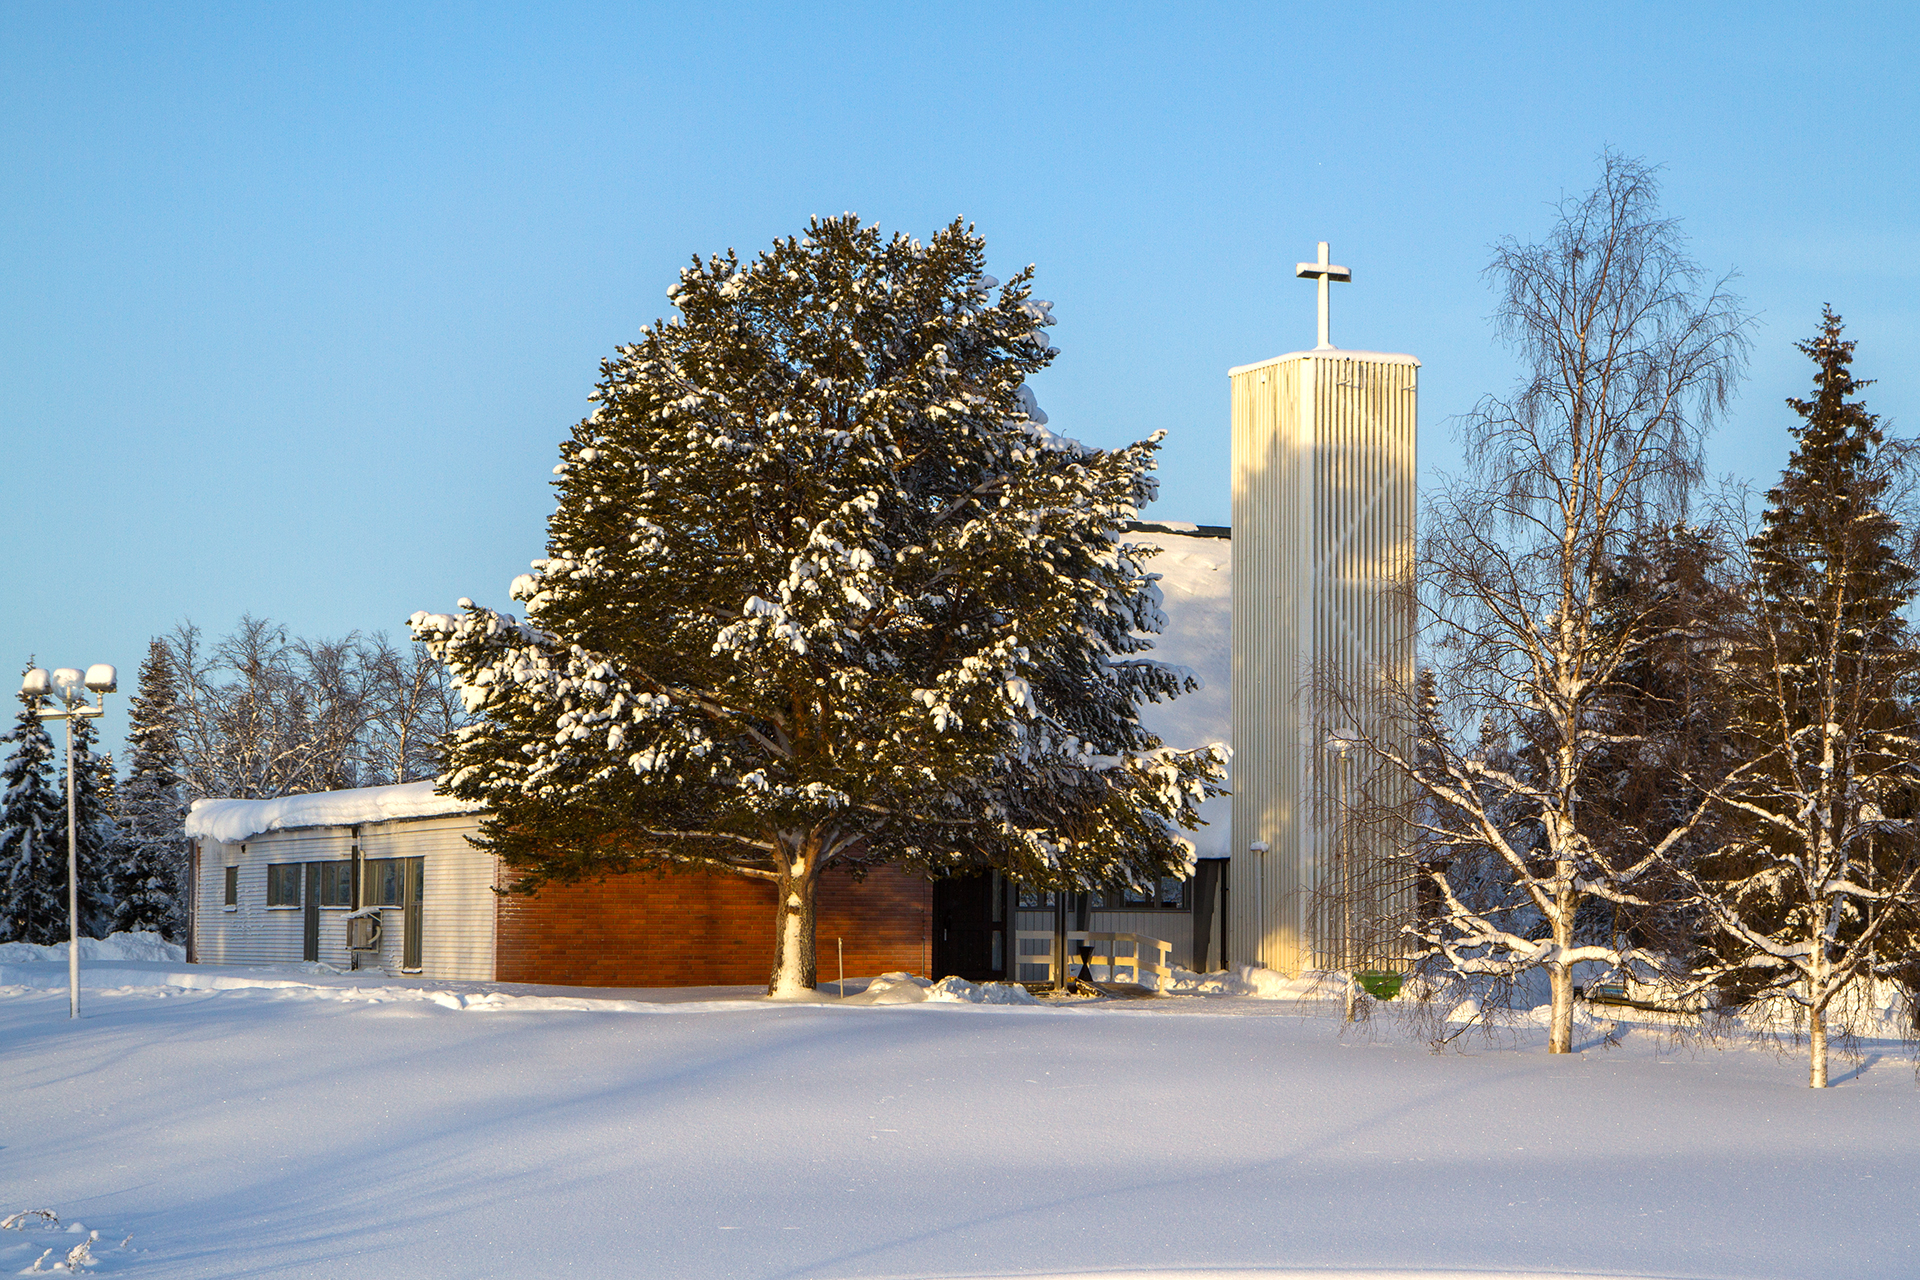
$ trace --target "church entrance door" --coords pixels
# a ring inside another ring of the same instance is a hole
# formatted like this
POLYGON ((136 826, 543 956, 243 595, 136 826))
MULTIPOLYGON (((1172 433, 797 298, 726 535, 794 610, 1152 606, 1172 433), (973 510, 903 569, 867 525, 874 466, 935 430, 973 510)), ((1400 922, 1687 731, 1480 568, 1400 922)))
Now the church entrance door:
POLYGON ((1008 953, 1006 883, 997 872, 935 881, 933 893, 932 977, 958 976, 971 981, 1005 981, 1008 953))

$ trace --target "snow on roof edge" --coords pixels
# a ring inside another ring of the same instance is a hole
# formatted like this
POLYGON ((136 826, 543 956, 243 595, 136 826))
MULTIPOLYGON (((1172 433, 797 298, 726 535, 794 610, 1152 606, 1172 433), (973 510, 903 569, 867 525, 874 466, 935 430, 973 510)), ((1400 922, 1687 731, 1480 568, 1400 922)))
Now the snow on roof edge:
POLYGON ((1230 539, 1231 534, 1230 526, 1200 525, 1183 521, 1159 520, 1134 520, 1126 523, 1124 531, 1130 533, 1158 533, 1192 537, 1230 539))
POLYGON ((1229 377, 1296 359, 1308 358, 1319 359, 1347 359, 1379 364, 1402 364, 1420 367, 1422 362, 1411 354, 1378 352, 1353 349, 1326 348, 1291 352, 1286 354, 1229 369, 1229 377))
POLYGON ((285 796, 268 799, 205 799, 195 801, 186 820, 186 835, 233 844, 270 831, 360 824, 456 815, 483 811, 484 805, 451 796, 435 794, 435 780, 285 796))

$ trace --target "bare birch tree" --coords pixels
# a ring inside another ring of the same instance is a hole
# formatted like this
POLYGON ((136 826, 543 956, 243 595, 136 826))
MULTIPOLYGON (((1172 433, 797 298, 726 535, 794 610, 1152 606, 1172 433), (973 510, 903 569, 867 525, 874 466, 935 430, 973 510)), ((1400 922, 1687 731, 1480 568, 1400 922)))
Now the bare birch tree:
POLYGON ((1598 830, 1606 810, 1585 804, 1597 756, 1632 742, 1604 714, 1623 671, 1668 625, 1651 611, 1601 611, 1611 564, 1637 533, 1680 512, 1700 473, 1704 435, 1728 399, 1744 361, 1746 319, 1724 282, 1706 282, 1674 223, 1659 213, 1655 175, 1646 164, 1608 152, 1593 190, 1560 203, 1552 230, 1540 244, 1499 243, 1488 271, 1499 292, 1496 324, 1525 369, 1512 397, 1484 399, 1460 424, 1469 469, 1428 504, 1422 559, 1424 626, 1438 688, 1418 709, 1423 750, 1411 760, 1373 743, 1421 792, 1408 851, 1432 886, 1426 940, 1456 973, 1503 978, 1543 968, 1551 984, 1550 1052, 1571 1051, 1574 967, 1586 963, 1616 969, 1649 958, 1625 938, 1577 936, 1582 905, 1595 900, 1644 908, 1638 885, 1702 815, 1701 806, 1648 828, 1598 830), (1450 868, 1477 867, 1476 893, 1464 893, 1450 868), (1466 741, 1460 725, 1483 725, 1478 743, 1466 741))
POLYGON ((165 642, 180 681, 176 707, 181 774, 189 796, 254 798, 419 780, 438 775, 441 739, 465 720, 444 668, 415 643, 399 649, 382 635, 369 639, 355 632, 335 641, 292 638, 280 624, 247 615, 232 632, 209 646, 196 626, 183 622, 165 642))
POLYGON ((373 774, 399 783, 437 777, 441 767, 441 743, 467 720, 461 700, 453 688, 447 670, 418 642, 396 647, 383 634, 368 642, 360 655, 366 675, 369 707, 363 732, 364 765, 373 774))

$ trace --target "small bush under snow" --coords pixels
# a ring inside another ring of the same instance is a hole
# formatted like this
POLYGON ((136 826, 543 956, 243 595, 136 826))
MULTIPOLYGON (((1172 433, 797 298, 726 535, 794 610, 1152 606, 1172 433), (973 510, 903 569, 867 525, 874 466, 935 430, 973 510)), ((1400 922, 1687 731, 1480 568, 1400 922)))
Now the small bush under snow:
POLYGON ((1038 1005, 1040 1001, 1019 984, 1002 982, 973 983, 958 977, 950 976, 930 985, 926 992, 926 999, 930 1002, 963 1003, 998 1005, 1038 1005))
POLYGON ((1040 1002, 1018 984, 997 982, 975 983, 951 976, 936 982, 905 972, 891 972, 871 980, 861 993, 846 998, 846 1003, 869 1005, 905 1004, 926 1002, 1003 1005, 1032 1005, 1040 1002))

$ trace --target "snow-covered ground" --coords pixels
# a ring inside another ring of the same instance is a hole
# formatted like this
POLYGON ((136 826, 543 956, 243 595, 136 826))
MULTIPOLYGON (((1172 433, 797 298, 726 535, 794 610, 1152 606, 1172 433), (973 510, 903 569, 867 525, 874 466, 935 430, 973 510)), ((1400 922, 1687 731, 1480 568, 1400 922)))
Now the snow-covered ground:
POLYGON ((602 992, 419 982, 298 970, 201 969, 166 958, 88 961, 85 1018, 69 1022, 57 955, 0 954, 0 1215, 50 1208, 59 1229, 30 1220, 0 1232, 0 1273, 56 1263, 87 1239, 99 1274, 135 1276, 981 1276, 1212 1271, 1595 1273, 1648 1276, 1910 1276, 1920 1272, 1913 1190, 1920 1182, 1920 1103, 1911 1056, 1896 1042, 1873 1043, 1826 1094, 1807 1090, 1799 1057, 1676 1045, 1665 1030, 1622 1026, 1613 1047, 1589 1026, 1578 1055, 1549 1060, 1532 1030, 1488 1043, 1469 1034, 1439 1054, 1383 1017, 1356 1031, 1296 1000, 1197 996, 1059 1006, 925 1002, 904 996, 773 1005, 740 991, 602 992))

